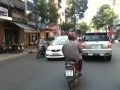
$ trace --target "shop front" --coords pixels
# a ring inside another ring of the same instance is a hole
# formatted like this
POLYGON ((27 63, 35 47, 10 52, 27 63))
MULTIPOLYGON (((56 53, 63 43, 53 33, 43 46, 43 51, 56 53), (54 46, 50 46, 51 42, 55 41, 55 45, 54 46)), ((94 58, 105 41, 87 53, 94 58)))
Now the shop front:
POLYGON ((61 35, 61 30, 59 30, 59 26, 57 25, 53 26, 48 26, 48 28, 44 29, 43 28, 40 32, 40 37, 43 37, 47 39, 47 38, 54 37, 61 35))
POLYGON ((0 6, 0 46, 5 43, 5 29, 6 27, 4 25, 4 21, 12 21, 12 17, 9 17, 8 14, 8 9, 4 7, 0 6))
POLYGON ((10 22, 12 21, 2 21, 3 27, 3 34, 2 32, 3 37, 3 41, 5 45, 15 44, 19 44, 19 28, 15 26, 15 25, 10 22))
POLYGON ((46 39, 50 37, 54 37, 55 36, 52 30, 50 29, 43 29, 45 30, 41 30, 40 33, 40 37, 42 37, 46 38, 46 39))
POLYGON ((36 39, 38 36, 39 32, 36 30, 32 28, 25 24, 14 22, 4 21, 3 23, 2 21, 3 29, 0 29, 0 40, 2 45, 3 41, 4 41, 5 45, 16 44, 21 44, 25 46, 31 45, 32 44, 33 45, 34 44, 36 39), (35 39, 32 38, 36 37, 35 38, 35 39))
POLYGON ((13 22, 14 24, 20 28, 20 33, 19 37, 20 35, 19 42, 23 44, 25 45, 23 46, 34 45, 35 45, 37 40, 39 36, 39 31, 38 31, 35 29, 31 27, 26 24, 19 23, 15 22, 13 22))

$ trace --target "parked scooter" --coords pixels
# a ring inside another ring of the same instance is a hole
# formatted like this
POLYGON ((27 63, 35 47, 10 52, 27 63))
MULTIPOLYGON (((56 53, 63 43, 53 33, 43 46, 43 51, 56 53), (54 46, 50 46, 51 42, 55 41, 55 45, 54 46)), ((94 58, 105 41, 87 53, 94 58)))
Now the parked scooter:
POLYGON ((43 45, 39 45, 38 48, 37 54, 37 58, 44 57, 45 55, 45 46, 43 45))
POLYGON ((8 51, 8 47, 6 46, 0 46, 0 53, 7 53, 8 51))
POLYGON ((78 71, 77 66, 77 62, 73 61, 65 61, 65 76, 68 83, 69 89, 72 90, 72 88, 73 88, 75 83, 79 84, 79 78, 81 75, 82 74, 78 71), (76 81, 78 82, 75 82, 76 81))
POLYGON ((18 45, 18 49, 20 53, 24 52, 24 47, 20 45, 19 47, 18 45))
POLYGON ((24 51, 24 47, 18 44, 13 44, 15 45, 9 45, 8 47, 9 53, 20 53, 24 51))

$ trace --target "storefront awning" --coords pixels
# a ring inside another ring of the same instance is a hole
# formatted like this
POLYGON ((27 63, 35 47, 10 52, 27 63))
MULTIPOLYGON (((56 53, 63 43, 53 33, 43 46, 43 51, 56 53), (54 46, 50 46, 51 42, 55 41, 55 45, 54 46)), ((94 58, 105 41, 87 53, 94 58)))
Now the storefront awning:
POLYGON ((4 16, 0 16, 1 21, 2 20, 5 20, 12 21, 12 18, 10 17, 4 16))
POLYGON ((27 25, 20 23, 14 22, 14 24, 15 24, 19 27, 23 29, 24 29, 25 32, 31 33, 35 33, 40 32, 35 29, 27 25))

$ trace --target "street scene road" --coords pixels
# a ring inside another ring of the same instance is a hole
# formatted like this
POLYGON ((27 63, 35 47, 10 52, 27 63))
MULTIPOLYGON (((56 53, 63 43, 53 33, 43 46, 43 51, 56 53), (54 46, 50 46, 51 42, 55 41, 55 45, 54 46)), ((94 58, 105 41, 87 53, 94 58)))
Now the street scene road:
POLYGON ((71 88, 74 90, 120 90, 120 9, 120 0, 99 0, 99 4, 94 0, 0 0, 0 90, 71 90, 71 88), (73 85, 79 76, 81 75, 79 85, 72 88, 73 85), (106 58, 98 57, 92 57, 86 58, 89 56, 103 56, 106 58), (49 59, 51 58, 60 58, 58 59, 49 59), (83 65, 81 61, 83 57, 83 65), (65 62, 65 58, 67 61, 69 62, 65 62), (81 69, 81 64, 82 65, 82 72, 81 69))
MULTIPOLYGON (((48 61, 44 58, 37 59, 36 57, 36 53, 32 53, 32 54, 25 55, 18 58, 2 61, 0 63, 0 90, 69 90, 67 83, 64 76, 64 59, 52 59, 49 61, 48 61)), ((77 87, 75 87, 75 90, 120 90, 120 77, 119 79, 120 74, 119 70, 120 66, 120 60, 119 62, 120 55, 119 57, 120 49, 119 45, 113 45, 113 53, 112 60, 110 61, 104 61, 104 59, 102 58, 97 57, 93 58, 89 58, 88 60, 83 62, 83 67, 82 74, 83 74, 80 78, 80 85, 77 87)))

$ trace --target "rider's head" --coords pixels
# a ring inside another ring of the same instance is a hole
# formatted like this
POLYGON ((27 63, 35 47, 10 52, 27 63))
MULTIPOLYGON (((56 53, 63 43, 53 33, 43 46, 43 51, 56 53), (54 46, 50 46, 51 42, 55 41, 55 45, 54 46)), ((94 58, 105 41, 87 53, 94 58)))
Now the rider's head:
POLYGON ((74 41, 76 39, 75 34, 74 32, 69 32, 68 34, 68 38, 69 40, 73 40, 74 41))

